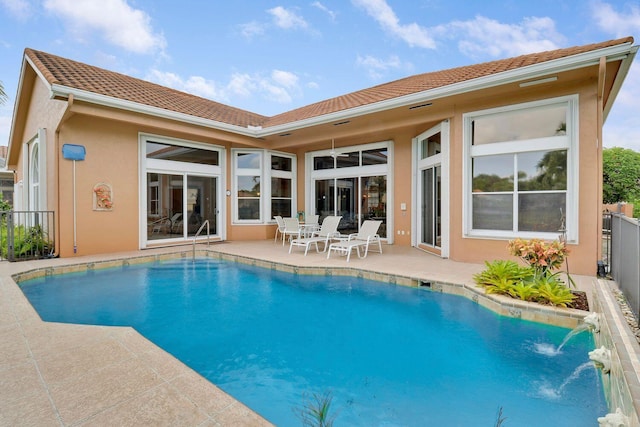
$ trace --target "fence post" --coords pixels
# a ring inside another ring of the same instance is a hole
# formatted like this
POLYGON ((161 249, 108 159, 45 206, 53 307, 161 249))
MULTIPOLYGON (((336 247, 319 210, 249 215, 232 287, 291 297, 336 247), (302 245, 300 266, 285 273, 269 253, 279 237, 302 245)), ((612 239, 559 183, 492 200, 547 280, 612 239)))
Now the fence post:
MULTIPOLYGON (((635 264, 636 272, 635 276, 636 278, 637 294, 635 295, 640 295, 640 219, 636 219, 636 240, 635 238, 636 245, 636 254, 638 257, 635 264)), ((636 305, 634 313, 637 321, 640 316, 640 296, 636 301, 636 305)))
POLYGON ((14 212, 10 210, 7 214, 7 261, 14 261, 14 235, 15 231, 14 228, 14 217, 13 219, 14 212))

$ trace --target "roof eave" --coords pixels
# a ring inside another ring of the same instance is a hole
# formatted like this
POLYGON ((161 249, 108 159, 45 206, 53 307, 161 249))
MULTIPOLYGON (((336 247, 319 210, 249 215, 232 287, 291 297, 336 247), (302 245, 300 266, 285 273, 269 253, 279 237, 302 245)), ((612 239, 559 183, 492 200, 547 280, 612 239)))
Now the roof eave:
POLYGON ((248 128, 199 117, 188 114, 176 112, 161 108, 138 103, 79 89, 57 84, 51 85, 51 98, 66 98, 72 94, 75 102, 82 101, 99 105, 157 117, 224 131, 251 137, 258 137, 257 129, 253 128, 248 128))
MULTIPOLYGON (((616 78, 613 96, 606 106, 605 118, 609 110, 627 72, 638 48, 633 46, 630 41, 621 44, 511 70, 444 86, 361 106, 270 127, 239 126, 125 100, 57 84, 50 84, 52 98, 60 97, 65 98, 72 94, 76 100, 158 117, 229 132, 250 137, 259 138, 293 131, 303 128, 331 123, 369 114, 373 114, 397 108, 408 107, 417 103, 466 93, 525 80, 535 79, 550 74, 568 71, 598 64, 601 57, 606 57, 607 61, 623 60, 623 68, 616 78)), ((44 81, 46 81, 37 68, 27 59, 32 67, 44 81)))
POLYGON ((605 122, 619 92, 625 79, 629 72, 634 59, 637 53, 639 46, 634 46, 629 50, 629 54, 622 60, 620 68, 615 77, 611 90, 610 94, 604 107, 603 117, 605 122))
POLYGON ((21 141, 17 140, 19 134, 21 134, 22 128, 17 133, 16 128, 16 123, 20 123, 17 119, 18 112, 22 103, 21 102, 25 88, 24 84, 28 64, 38 76, 42 77, 32 62, 28 57, 24 56, 23 59, 19 78, 13 111, 8 142, 6 166, 14 165, 13 161, 18 159, 13 159, 13 155, 17 156, 19 152, 19 148, 13 148, 21 146, 21 141))
POLYGON ((620 60, 625 60, 628 69, 637 49, 630 41, 622 44, 540 63, 470 80, 398 97, 383 101, 297 121, 265 128, 259 133, 261 137, 294 131, 298 129, 340 121, 359 116, 381 112, 400 107, 408 107, 416 103, 438 99, 525 80, 535 79, 546 75, 578 69, 599 64, 600 57, 607 56, 607 61, 620 60))

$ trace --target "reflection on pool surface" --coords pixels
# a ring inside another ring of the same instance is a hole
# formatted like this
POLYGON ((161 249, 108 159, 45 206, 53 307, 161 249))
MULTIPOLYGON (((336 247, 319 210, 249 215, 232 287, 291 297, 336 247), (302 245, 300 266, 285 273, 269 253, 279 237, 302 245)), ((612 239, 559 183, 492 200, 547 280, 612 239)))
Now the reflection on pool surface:
POLYGON ((278 426, 301 425, 300 413, 313 394, 331 393, 335 425, 438 426, 494 426, 501 407, 507 426, 597 426, 596 418, 608 413, 598 373, 589 363, 588 352, 595 347, 590 333, 577 334, 557 353, 535 351, 544 345, 558 346, 570 330, 511 318, 502 317, 462 297, 354 278, 297 275, 225 261, 207 260, 178 260, 39 278, 19 284, 44 321, 130 326, 278 426))

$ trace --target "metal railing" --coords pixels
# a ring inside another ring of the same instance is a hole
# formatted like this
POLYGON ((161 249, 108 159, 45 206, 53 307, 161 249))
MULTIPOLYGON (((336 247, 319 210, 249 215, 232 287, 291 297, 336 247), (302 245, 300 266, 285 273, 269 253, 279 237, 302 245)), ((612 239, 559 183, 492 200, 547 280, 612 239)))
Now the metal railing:
POLYGON ((0 216, 0 258, 11 262, 38 259, 50 258, 55 256, 55 224, 53 211, 1 211, 0 216))
MULTIPOLYGON (((604 217, 604 227, 609 221, 609 235, 606 250, 602 252, 607 258, 608 272, 624 294, 630 307, 637 319, 640 318, 640 220, 629 218, 621 214, 613 213, 607 213, 604 217)), ((603 242, 607 236, 607 231, 603 229, 603 242)))
POLYGON ((193 252, 192 257, 195 261, 195 247, 197 238, 200 234, 206 225, 207 243, 207 247, 209 247, 210 239, 210 235, 209 220, 205 220, 196 233, 193 238, 193 252))

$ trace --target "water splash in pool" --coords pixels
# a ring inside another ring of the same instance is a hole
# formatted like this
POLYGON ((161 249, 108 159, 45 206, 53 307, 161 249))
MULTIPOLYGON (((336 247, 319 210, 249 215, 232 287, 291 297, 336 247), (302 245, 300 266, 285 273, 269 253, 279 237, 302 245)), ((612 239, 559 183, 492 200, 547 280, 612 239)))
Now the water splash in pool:
POLYGON ((580 333, 592 329, 592 325, 587 323, 582 323, 568 333, 564 338, 560 345, 556 348, 553 344, 545 343, 534 343, 533 348, 534 352, 550 357, 554 357, 560 354, 562 349, 571 338, 580 333))
POLYGON ((561 398, 565 389, 569 384, 577 379, 583 371, 590 367, 594 367, 592 362, 585 362, 576 368, 572 374, 567 378, 564 381, 559 387, 553 387, 549 384, 543 384, 538 388, 538 392, 541 397, 546 398, 552 400, 556 400, 561 398))

